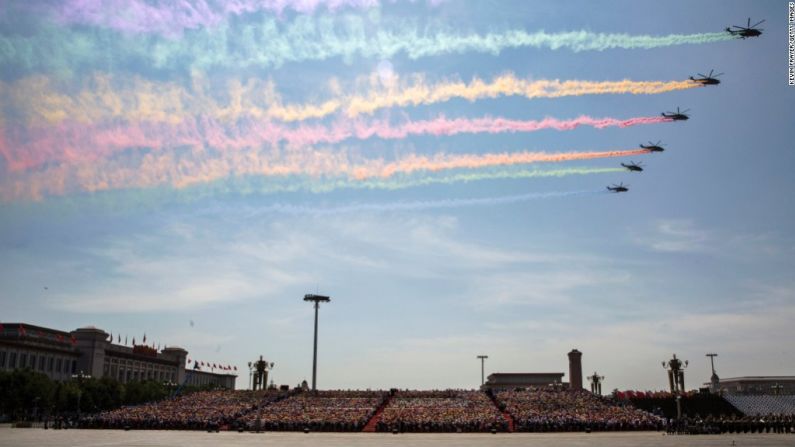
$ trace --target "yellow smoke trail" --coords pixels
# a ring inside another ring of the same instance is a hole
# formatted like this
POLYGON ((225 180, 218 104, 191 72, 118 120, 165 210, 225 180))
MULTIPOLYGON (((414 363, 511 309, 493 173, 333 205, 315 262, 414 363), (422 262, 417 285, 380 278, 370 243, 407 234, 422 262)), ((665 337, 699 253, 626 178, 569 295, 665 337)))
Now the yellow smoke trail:
POLYGON ((379 109, 390 107, 399 107, 425 105, 447 101, 457 97, 471 101, 484 98, 494 98, 502 96, 522 96, 529 99, 540 98, 551 98, 597 94, 657 94, 677 90, 689 89, 699 86, 690 81, 633 81, 629 80, 615 81, 579 81, 541 80, 533 81, 517 78, 513 75, 507 74, 496 78, 489 83, 476 79, 469 83, 459 82, 446 82, 428 86, 423 81, 408 87, 390 89, 350 98, 343 112, 350 117, 362 114, 370 114, 379 109))
POLYGON ((602 94, 654 94, 701 87, 690 81, 631 81, 530 80, 517 78, 512 73, 499 76, 488 82, 476 78, 469 82, 455 81, 428 82, 418 75, 406 81, 393 80, 386 84, 372 77, 361 83, 364 93, 346 93, 331 79, 323 91, 330 91, 333 97, 302 103, 285 103, 272 82, 252 79, 246 81, 230 80, 221 88, 210 85, 209 80, 195 74, 188 88, 176 83, 151 81, 139 78, 117 79, 105 74, 97 74, 84 82, 82 89, 76 92, 64 92, 57 82, 45 76, 34 76, 10 83, 0 82, 0 98, 12 110, 18 111, 29 124, 56 123, 67 120, 88 123, 119 119, 169 123, 174 124, 186 118, 200 115, 223 121, 232 121, 242 118, 270 119, 291 122, 321 118, 337 113, 350 117, 372 113, 380 109, 434 104, 457 98, 473 101, 480 99, 507 96, 522 96, 529 99, 602 94))
POLYGON ((100 161, 52 166, 39 171, 18 173, 0 182, 0 193, 4 201, 27 200, 38 200, 48 196, 61 196, 72 193, 165 186, 183 188, 212 182, 231 177, 252 176, 307 176, 315 178, 343 177, 356 181, 367 181, 371 179, 385 179, 399 175, 421 172, 436 172, 457 169, 473 169, 536 163, 547 163, 648 154, 648 150, 640 149, 613 151, 556 153, 523 151, 510 153, 410 155, 395 160, 373 159, 361 159, 339 149, 265 149, 257 151, 230 151, 218 152, 202 148, 193 148, 189 150, 146 153, 134 163, 123 159, 104 159, 100 161))

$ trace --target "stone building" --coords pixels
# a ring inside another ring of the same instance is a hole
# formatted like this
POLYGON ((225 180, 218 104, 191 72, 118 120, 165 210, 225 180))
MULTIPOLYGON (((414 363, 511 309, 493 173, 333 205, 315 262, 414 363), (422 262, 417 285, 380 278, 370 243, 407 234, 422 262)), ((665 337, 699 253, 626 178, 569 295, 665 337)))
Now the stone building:
POLYGON ((557 385, 564 386, 569 385, 563 383, 562 380, 564 373, 493 373, 487 376, 487 380, 481 389, 486 390, 490 389, 494 391, 507 390, 512 390, 518 388, 553 386, 557 385))
POLYGON ((706 384, 712 387, 716 387, 718 393, 737 395, 795 395, 795 376, 743 376, 739 377, 720 379, 716 385, 712 383, 706 384))
POLYGON ((95 327, 85 327, 68 332, 22 323, 0 323, 0 369, 10 370, 24 368, 43 373, 54 380, 64 381, 79 373, 97 378, 110 377, 122 382, 150 380, 189 385, 212 385, 225 388, 234 389, 237 375, 186 369, 187 351, 178 347, 166 347, 159 351, 153 347, 145 345, 125 346, 113 343, 108 333, 95 327))

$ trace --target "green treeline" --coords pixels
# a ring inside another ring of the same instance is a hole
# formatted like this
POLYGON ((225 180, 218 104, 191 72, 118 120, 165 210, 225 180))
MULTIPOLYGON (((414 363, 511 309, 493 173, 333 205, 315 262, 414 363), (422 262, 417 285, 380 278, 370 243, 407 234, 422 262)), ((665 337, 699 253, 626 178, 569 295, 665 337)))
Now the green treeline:
MULTIPOLYGON (((122 383, 117 380, 109 378, 90 378, 61 382, 50 379, 45 374, 24 369, 9 371, 0 371, 0 419, 25 420, 49 416, 77 413, 79 401, 80 413, 87 414, 117 408, 124 405, 133 405, 165 399, 174 392, 175 386, 153 381, 149 381, 122 383)), ((181 395, 201 389, 196 387, 183 387, 181 395)))

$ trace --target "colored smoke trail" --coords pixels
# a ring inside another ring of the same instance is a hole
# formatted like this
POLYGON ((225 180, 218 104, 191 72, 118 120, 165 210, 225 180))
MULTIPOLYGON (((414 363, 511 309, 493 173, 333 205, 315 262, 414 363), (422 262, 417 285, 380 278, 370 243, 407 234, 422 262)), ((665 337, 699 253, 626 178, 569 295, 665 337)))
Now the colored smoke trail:
POLYGON ((55 7, 56 20, 66 24, 78 24, 109 28, 128 33, 137 33, 158 34, 171 37, 181 36, 184 30, 213 27, 223 23, 231 17, 256 12, 267 12, 280 16, 287 10, 302 14, 311 14, 320 9, 326 9, 331 12, 347 8, 358 9, 377 7, 382 3, 378 0, 251 0, 217 1, 198 0, 177 2, 169 0, 164 1, 122 0, 66 0, 58 3, 55 7))
POLYGON ((387 203, 357 203, 335 207, 315 207, 287 204, 276 204, 259 207, 254 211, 258 214, 265 213, 274 213, 300 215, 323 216, 364 212, 417 211, 436 209, 449 209, 466 207, 514 204, 533 200, 603 194, 605 191, 598 190, 594 191, 581 191, 534 193, 493 197, 418 201, 403 201, 387 203))
MULTIPOLYGON (((221 25, 215 28, 191 31, 179 39, 159 38, 152 35, 144 39, 107 29, 65 28, 42 23, 31 34, 4 36, 0 39, 0 50, 0 65, 11 66, 28 73, 42 71, 64 73, 76 73, 89 67, 104 67, 134 64, 149 68, 183 73, 221 68, 234 69, 279 67, 285 64, 339 58, 351 62, 355 56, 370 59, 389 59, 403 53, 411 59, 448 54, 480 53, 499 54, 503 49, 520 48, 568 49, 574 51, 601 51, 609 49, 645 49, 688 44, 700 44, 737 39, 725 32, 655 36, 579 31, 551 33, 515 29, 483 34, 473 33, 461 34, 442 24, 411 21, 387 22, 378 18, 349 15, 319 17, 302 15, 291 21, 267 17, 221 25)), ((163 26, 156 21, 150 24, 137 18, 122 17, 120 23, 142 31, 157 32, 163 26)), ((211 13, 198 11, 194 17, 197 23, 216 20, 211 13)))
POLYGON ((309 125, 290 127, 276 123, 247 120, 225 123, 209 119, 186 120, 177 125, 152 123, 132 123, 125 125, 87 126, 76 123, 61 123, 55 126, 3 134, 0 129, 0 151, 12 170, 28 169, 52 162, 80 162, 89 161, 131 148, 151 148, 158 149, 185 146, 208 146, 216 149, 235 150, 260 147, 267 144, 274 145, 283 142, 293 145, 331 144, 354 138, 363 140, 375 137, 385 139, 400 139, 415 135, 449 136, 464 133, 532 132, 547 129, 572 130, 580 126, 589 126, 599 129, 610 127, 623 127, 671 122, 668 118, 657 116, 622 119, 582 116, 572 119, 514 120, 503 118, 448 118, 441 116, 431 120, 407 121, 393 125, 387 120, 376 120, 371 122, 343 120, 331 126, 309 125))
POLYGON ((208 189, 214 192, 236 192, 245 191, 251 193, 267 194, 306 191, 314 193, 327 193, 342 189, 353 189, 386 190, 391 191, 433 185, 449 185, 489 180, 551 178, 559 178, 574 175, 584 175, 625 172, 625 168, 573 167, 560 169, 542 170, 537 169, 531 170, 526 169, 510 170, 478 170, 474 172, 462 172, 446 175, 434 175, 404 176, 383 180, 369 180, 359 181, 346 178, 327 178, 317 179, 292 177, 281 179, 258 177, 228 180, 208 185, 208 189))
MULTIPOLYGON (((657 94, 700 87, 689 80, 681 81, 640 81, 624 80, 620 81, 540 80, 533 81, 517 78, 511 74, 496 77, 491 83, 476 79, 469 83, 459 82, 443 82, 430 86, 420 81, 409 87, 398 89, 389 89, 382 92, 371 93, 367 96, 350 98, 343 112, 346 116, 352 117, 364 114, 371 114, 377 110, 389 107, 401 107, 433 104, 459 98, 471 101, 486 98, 495 98, 503 96, 521 96, 529 99, 604 94, 657 94)), ((271 113, 286 122, 319 114, 313 108, 297 108, 293 111, 288 108, 283 111, 276 109, 271 113)))
POLYGON ((189 150, 152 152, 128 154, 124 157, 87 162, 73 165, 65 164, 47 167, 41 170, 17 172, 0 180, 0 192, 4 201, 35 200, 74 193, 166 186, 184 188, 215 182, 234 177, 255 176, 269 177, 306 176, 317 178, 342 177, 355 181, 377 180, 423 172, 428 173, 460 169, 474 169, 542 163, 549 163, 619 157, 648 154, 649 150, 641 149, 618 151, 556 153, 530 152, 471 154, 437 154, 430 156, 411 154, 395 160, 373 159, 361 159, 338 149, 298 149, 219 152, 202 148, 193 148, 189 150))
POLYGON ((109 120, 146 121, 176 124, 198 115, 221 121, 232 121, 244 118, 290 122, 321 118, 337 113, 351 118, 386 108, 428 105, 459 98, 471 101, 508 96, 522 96, 529 99, 604 94, 655 94, 703 87, 689 80, 675 81, 632 81, 531 80, 518 78, 512 74, 504 74, 488 82, 477 78, 470 81, 444 81, 429 83, 419 76, 405 82, 396 81, 386 86, 373 79, 363 93, 338 93, 318 103, 286 104, 271 83, 249 79, 244 83, 232 79, 221 93, 215 92, 205 80, 198 77, 193 79, 191 89, 172 83, 149 81, 138 78, 118 80, 106 75, 96 75, 85 80, 83 88, 72 94, 61 93, 55 81, 47 77, 37 76, 10 83, 0 83, 0 100, 32 126, 40 126, 42 122, 53 123, 69 120, 84 123, 97 123, 109 120))

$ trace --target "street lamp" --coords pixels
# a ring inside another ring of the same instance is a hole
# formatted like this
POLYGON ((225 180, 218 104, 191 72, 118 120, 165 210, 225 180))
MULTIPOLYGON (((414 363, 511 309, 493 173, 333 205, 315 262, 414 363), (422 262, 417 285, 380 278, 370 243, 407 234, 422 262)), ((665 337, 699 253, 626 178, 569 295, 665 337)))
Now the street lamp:
POLYGON ((77 400, 77 419, 79 424, 81 417, 81 407, 82 385, 82 380, 86 378, 90 378, 92 376, 86 374, 81 370, 78 374, 74 374, 70 377, 73 379, 76 379, 78 383, 77 400))
POLYGON ((314 320, 314 337, 313 360, 312 385, 312 391, 316 391, 317 354, 318 330, 318 318, 319 302, 330 302, 330 297, 326 296, 311 294, 304 295, 304 301, 314 302, 315 315, 314 320))
POLYGON ((712 373, 710 377, 710 391, 714 393, 719 392, 720 384, 720 380, 715 370, 714 363, 714 358, 719 355, 716 353, 707 353, 706 356, 710 358, 711 362, 711 369, 712 373))
MULTIPOLYGON (((274 384, 272 373, 273 368, 275 367, 275 363, 273 362, 272 361, 269 365, 269 369, 271 381, 271 387, 273 387, 273 382, 274 384)), ((264 383, 263 385, 263 389, 265 389, 267 388, 267 384, 264 383)))
POLYGON ((481 385, 482 387, 485 383, 484 367, 485 361, 488 357, 487 355, 478 355, 477 358, 481 360, 481 385))
POLYGON ((602 389, 602 383, 605 377, 599 375, 596 371, 595 373, 587 378, 591 383, 591 390, 592 394, 598 395, 602 395, 601 387, 602 389))

